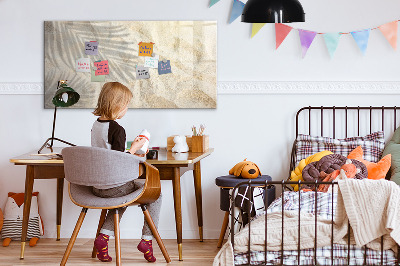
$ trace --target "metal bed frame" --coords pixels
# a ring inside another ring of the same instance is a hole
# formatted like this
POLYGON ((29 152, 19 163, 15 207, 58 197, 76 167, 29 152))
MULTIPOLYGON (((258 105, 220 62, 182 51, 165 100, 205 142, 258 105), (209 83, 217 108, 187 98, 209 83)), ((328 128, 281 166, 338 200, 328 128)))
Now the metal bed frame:
MULTIPOLYGON (((299 122, 301 113, 308 110, 308 134, 311 135, 312 128, 311 123, 311 112, 316 109, 320 114, 320 136, 324 136, 324 110, 331 110, 332 116, 333 139, 336 137, 336 113, 339 111, 344 112, 344 121, 340 122, 344 123, 345 137, 348 137, 349 113, 356 112, 357 118, 357 136, 360 136, 360 112, 369 111, 369 130, 372 134, 373 117, 373 113, 381 111, 381 130, 384 131, 385 127, 385 114, 387 110, 393 112, 393 130, 396 130, 397 120, 397 112, 400 108, 396 107, 371 107, 373 106, 365 107, 338 107, 334 106, 330 107, 302 107, 296 114, 296 139, 299 134, 299 122)), ((268 198, 268 187, 272 185, 281 186, 282 194, 287 190, 291 190, 288 185, 297 184, 300 188, 300 184, 315 185, 314 191, 317 192, 318 186, 326 184, 332 185, 332 191, 338 183, 336 181, 328 182, 323 182, 317 181, 313 182, 295 181, 253 181, 251 180, 243 182, 235 186, 232 192, 233 196, 239 187, 248 186, 263 188, 265 192, 266 198, 268 198)), ((267 263, 267 237, 268 227, 267 201, 265 201, 265 236, 264 261, 258 265, 272 265, 267 263)), ((232 196, 231 205, 231 224, 230 241, 234 249, 234 219, 235 215, 234 200, 232 196)), ((333 265, 334 261, 333 238, 333 230, 334 218, 333 214, 334 208, 334 193, 332 193, 332 217, 331 226, 332 230, 331 245, 331 260, 333 265)), ((251 265, 251 251, 250 247, 251 239, 251 220, 250 218, 248 223, 249 231, 249 239, 247 247, 247 265, 251 265)), ((317 245, 317 215, 315 215, 315 231, 313 264, 307 265, 318 265, 316 253, 317 245)), ((283 254, 284 248, 284 218, 282 215, 282 232, 280 256, 280 265, 284 265, 283 262, 284 258, 283 254)), ((295 151, 296 140, 293 145, 291 156, 289 177, 291 171, 296 168, 295 161, 296 156, 295 151)), ((347 238, 347 265, 350 265, 350 226, 349 224, 347 238)), ((305 265, 300 263, 300 256, 301 252, 300 245, 301 240, 300 233, 298 229, 298 234, 297 265, 305 265)), ((383 235, 381 238, 381 250, 380 265, 384 265, 383 256, 383 235)), ((400 246, 397 245, 398 251, 395 265, 400 265, 400 246)), ((364 252, 364 261, 363 265, 367 265, 367 261, 366 246, 363 246, 364 252)), ((317 201, 318 203, 317 193, 315 193, 315 213, 317 213, 317 201)), ((300 203, 298 212, 299 216, 298 225, 300 228, 300 203)), ((282 197, 282 212, 284 212, 284 197, 282 197)), ((301 192, 299 189, 299 202, 301 202, 301 192)), ((250 188, 250 199, 253 192, 250 188)))

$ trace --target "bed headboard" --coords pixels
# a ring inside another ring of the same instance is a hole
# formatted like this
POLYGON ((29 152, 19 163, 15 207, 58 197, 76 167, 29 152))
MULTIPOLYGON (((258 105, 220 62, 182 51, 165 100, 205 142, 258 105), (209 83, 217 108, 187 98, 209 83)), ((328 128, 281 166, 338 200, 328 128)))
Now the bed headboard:
MULTIPOLYGON (((300 134, 305 134, 317 136, 323 136, 335 138, 342 138, 366 135, 379 130, 383 131, 386 139, 390 138, 392 134, 399 124, 397 120, 399 116, 397 114, 400 108, 395 106, 389 107, 384 106, 378 107, 372 106, 366 107, 356 106, 331 106, 327 107, 321 106, 318 107, 312 106, 300 108, 296 115, 296 137, 300 134)), ((291 157, 290 172, 296 167, 295 162, 295 144, 294 142, 291 157)))

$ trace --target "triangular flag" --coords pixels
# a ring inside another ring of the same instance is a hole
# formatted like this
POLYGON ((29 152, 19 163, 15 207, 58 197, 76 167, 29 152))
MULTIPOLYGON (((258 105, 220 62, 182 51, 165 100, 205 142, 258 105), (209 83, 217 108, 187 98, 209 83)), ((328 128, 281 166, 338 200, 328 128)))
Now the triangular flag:
POLYGON ((340 38, 342 34, 338 33, 325 33, 323 35, 327 48, 331 58, 333 57, 335 51, 336 51, 339 41, 340 38))
POLYGON ((360 49, 363 55, 365 54, 368 44, 369 37, 370 33, 370 29, 365 29, 367 30, 357 31, 351 32, 351 33, 353 37, 360 49))
POLYGON ((387 23, 378 27, 383 34, 386 38, 393 48, 395 51, 397 47, 397 37, 398 25, 398 21, 392 21, 394 22, 387 23))
POLYGON ((209 8, 210 7, 212 6, 221 0, 210 0, 209 8))
POLYGON ((301 41, 302 51, 302 57, 304 58, 307 52, 315 37, 317 33, 317 32, 310 31, 299 29, 300 43, 301 41))
POLYGON ((258 32, 266 23, 253 23, 252 26, 252 33, 251 38, 253 38, 258 32))
POLYGON ((243 9, 245 5, 244 3, 238 0, 234 0, 233 3, 231 14, 230 18, 229 23, 231 23, 239 17, 242 13, 243 9))
POLYGON ((290 32, 292 29, 293 28, 284 24, 279 23, 275 23, 276 41, 276 49, 278 49, 278 48, 290 32))

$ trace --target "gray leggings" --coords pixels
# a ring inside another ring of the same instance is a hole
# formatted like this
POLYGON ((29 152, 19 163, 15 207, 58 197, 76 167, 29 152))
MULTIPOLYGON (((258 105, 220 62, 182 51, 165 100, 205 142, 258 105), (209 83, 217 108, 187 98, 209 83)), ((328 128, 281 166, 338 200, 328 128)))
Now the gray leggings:
MULTIPOLYGON (((117 187, 106 189, 98 189, 93 187, 93 194, 99 197, 106 198, 121 197, 129 194, 137 190, 142 188, 144 186, 144 182, 139 182, 134 180, 122 185, 117 187)), ((160 194, 159 198, 154 202, 150 204, 145 204, 154 222, 156 227, 158 228, 159 218, 161 208, 162 200, 162 195, 160 194)), ((113 216, 115 213, 115 209, 110 209, 112 210, 108 210, 106 218, 100 232, 101 233, 111 236, 114 236, 114 220, 113 216)), ((151 240, 153 236, 149 226, 145 220, 142 232, 142 239, 151 240)), ((127 207, 118 208, 118 209, 120 220, 127 207)))

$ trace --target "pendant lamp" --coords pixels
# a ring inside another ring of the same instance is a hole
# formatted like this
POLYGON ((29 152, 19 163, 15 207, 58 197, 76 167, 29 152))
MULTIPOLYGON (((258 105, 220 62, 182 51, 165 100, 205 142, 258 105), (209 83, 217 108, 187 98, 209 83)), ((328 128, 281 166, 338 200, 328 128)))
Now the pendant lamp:
POLYGON ((242 14, 241 21, 248 23, 282 23, 301 22, 305 22, 305 16, 303 8, 301 4, 298 0, 249 0, 245 5, 242 14))
POLYGON ((52 103, 53 103, 55 107, 54 112, 53 123, 52 136, 45 141, 45 142, 39 150, 38 153, 40 154, 43 149, 43 148, 47 147, 48 148, 53 152, 53 141, 56 140, 69 145, 71 146, 75 146, 75 145, 64 140, 57 138, 54 137, 55 128, 56 120, 57 107, 68 107, 73 105, 79 101, 80 95, 74 90, 67 85, 67 80, 60 80, 57 86, 57 90, 54 97, 53 96, 52 103), (49 141, 51 141, 50 143, 49 145, 49 141))

